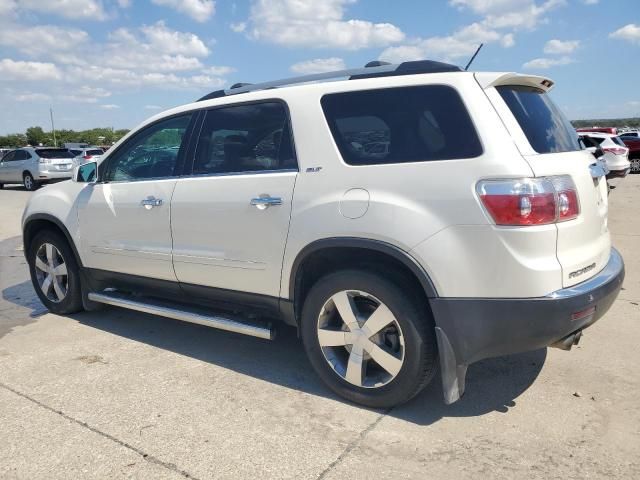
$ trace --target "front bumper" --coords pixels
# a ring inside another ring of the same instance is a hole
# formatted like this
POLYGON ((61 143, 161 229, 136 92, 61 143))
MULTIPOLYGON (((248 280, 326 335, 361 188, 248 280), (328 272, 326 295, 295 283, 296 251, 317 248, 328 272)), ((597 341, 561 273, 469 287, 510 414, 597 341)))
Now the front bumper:
POLYGON ((620 290, 625 274, 624 263, 620 254, 612 248, 609 262, 601 272, 583 283, 555 292, 544 297, 519 299, 437 298, 429 299, 435 319, 445 397, 447 404, 458 400, 464 391, 464 380, 467 366, 482 359, 539 349, 549 346, 591 325, 605 314, 614 302, 620 290))

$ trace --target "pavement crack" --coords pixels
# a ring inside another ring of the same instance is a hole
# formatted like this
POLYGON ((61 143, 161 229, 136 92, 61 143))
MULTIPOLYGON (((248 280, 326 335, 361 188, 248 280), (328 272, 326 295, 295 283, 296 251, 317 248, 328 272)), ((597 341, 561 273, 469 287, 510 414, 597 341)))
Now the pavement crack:
POLYGON ((70 416, 61 411, 49 406, 38 400, 7 385, 0 381, 0 386, 6 390, 33 403, 38 406, 48 411, 59 415, 65 419, 76 424, 121 446, 139 455, 146 461, 164 468, 179 474, 187 479, 198 480, 197 478, 174 464, 163 461, 156 457, 147 453, 140 449, 92 426, 87 423, 70 416))
POLYGON ((361 431, 359 435, 354 440, 348 444, 340 455, 320 473, 316 480, 322 480, 350 454, 356 447, 360 445, 366 436, 391 412, 393 408, 390 408, 383 411, 371 424, 361 431))

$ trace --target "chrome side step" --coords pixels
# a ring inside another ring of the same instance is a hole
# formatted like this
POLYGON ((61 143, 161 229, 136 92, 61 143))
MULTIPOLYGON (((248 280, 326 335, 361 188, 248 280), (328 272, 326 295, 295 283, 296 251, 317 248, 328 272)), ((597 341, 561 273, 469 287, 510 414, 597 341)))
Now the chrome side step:
POLYGON ((270 324, 246 323, 237 319, 209 314, 203 310, 182 305, 175 305, 159 300, 146 297, 138 297, 114 291, 98 293, 89 293, 88 297, 91 301, 151 314, 215 328, 269 340, 273 340, 275 332, 270 324))

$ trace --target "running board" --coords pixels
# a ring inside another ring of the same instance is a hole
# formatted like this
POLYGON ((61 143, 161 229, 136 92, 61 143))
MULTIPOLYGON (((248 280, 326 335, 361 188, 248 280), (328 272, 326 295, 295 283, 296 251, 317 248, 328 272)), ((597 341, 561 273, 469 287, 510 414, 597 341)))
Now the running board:
POLYGON ((169 318, 251 336, 269 340, 274 340, 275 332, 270 324, 261 325, 254 323, 246 323, 233 318, 217 315, 211 315, 202 310, 188 306, 168 303, 163 301, 146 297, 137 297, 115 291, 99 293, 89 293, 88 298, 92 301, 169 318))

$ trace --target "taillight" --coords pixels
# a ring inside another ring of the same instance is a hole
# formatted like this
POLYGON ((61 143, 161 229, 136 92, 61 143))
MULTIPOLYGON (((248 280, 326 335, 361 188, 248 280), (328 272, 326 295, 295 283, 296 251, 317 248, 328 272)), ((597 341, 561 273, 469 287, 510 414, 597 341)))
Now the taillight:
POLYGON ((609 152, 614 154, 617 155, 624 155, 628 153, 628 149, 623 147, 604 147, 602 150, 605 152, 609 152))
POLYGON ((493 180, 485 180, 478 183, 477 191, 484 206, 497 225, 506 226, 520 226, 543 225, 570 220, 576 218, 580 211, 578 196, 573 180, 568 176, 557 176, 555 177, 493 180))
POLYGON ((90 155, 86 155, 82 157, 84 158, 82 159, 87 160, 89 160, 93 157, 90 155))

